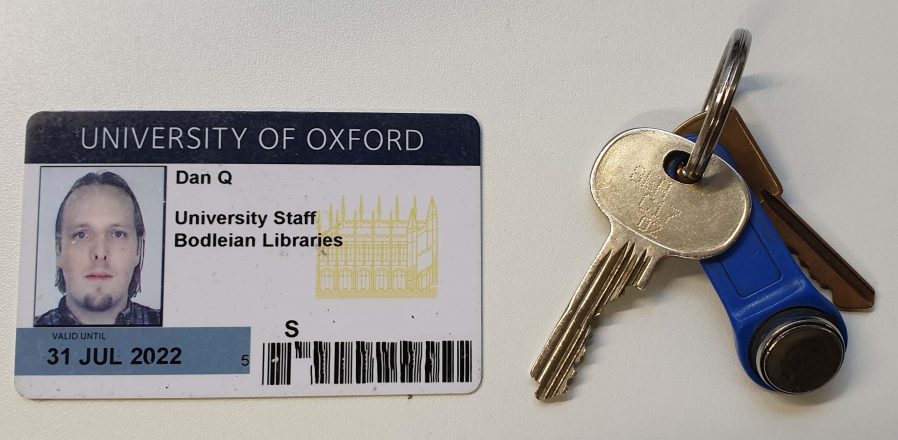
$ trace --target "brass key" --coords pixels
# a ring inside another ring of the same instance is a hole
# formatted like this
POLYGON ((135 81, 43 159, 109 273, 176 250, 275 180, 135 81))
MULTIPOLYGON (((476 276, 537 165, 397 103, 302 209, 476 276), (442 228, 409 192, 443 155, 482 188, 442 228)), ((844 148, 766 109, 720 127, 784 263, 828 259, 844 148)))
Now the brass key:
MULTIPOLYGON (((744 179, 767 213, 787 246, 807 269, 810 275, 824 287, 831 290, 833 303, 842 310, 863 310, 873 307, 875 292, 871 285, 838 254, 799 216, 788 205, 782 198, 782 186, 747 127, 735 108, 731 108, 720 137, 720 143, 726 146, 727 150, 733 158, 744 179)), ((697 134, 705 117, 704 111, 683 123, 674 132, 679 135, 688 136, 697 134)))

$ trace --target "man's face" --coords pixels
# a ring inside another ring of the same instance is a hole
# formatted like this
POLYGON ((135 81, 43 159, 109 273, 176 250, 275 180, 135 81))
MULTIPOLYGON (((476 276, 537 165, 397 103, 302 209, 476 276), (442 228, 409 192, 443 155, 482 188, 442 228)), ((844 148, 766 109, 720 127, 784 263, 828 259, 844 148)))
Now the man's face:
POLYGON ((122 307, 128 296, 128 289, 135 267, 140 263, 139 244, 134 222, 134 207, 128 195, 119 188, 107 185, 90 185, 79 188, 71 193, 63 209, 61 228, 61 245, 57 252, 57 266, 62 270, 66 285, 67 302, 91 311, 104 311, 116 306, 122 307))

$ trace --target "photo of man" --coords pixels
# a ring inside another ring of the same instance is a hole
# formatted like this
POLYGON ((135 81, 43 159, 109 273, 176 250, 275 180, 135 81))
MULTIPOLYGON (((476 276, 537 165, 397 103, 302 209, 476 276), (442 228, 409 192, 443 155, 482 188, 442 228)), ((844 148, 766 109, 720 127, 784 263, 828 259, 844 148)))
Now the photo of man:
POLYGON ((159 310, 139 304, 132 299, 141 291, 141 278, 146 240, 146 229, 138 200, 128 183, 115 172, 89 172, 76 180, 59 205, 55 223, 55 284, 62 296, 57 307, 35 318, 34 326, 78 326, 82 325, 149 326, 161 326, 161 314, 159 310))

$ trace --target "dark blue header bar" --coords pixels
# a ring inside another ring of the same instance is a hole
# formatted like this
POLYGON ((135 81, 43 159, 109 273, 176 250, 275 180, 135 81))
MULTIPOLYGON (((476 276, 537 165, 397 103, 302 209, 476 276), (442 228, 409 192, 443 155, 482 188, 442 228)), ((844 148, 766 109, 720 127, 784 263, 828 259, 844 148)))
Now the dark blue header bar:
POLYGON ((472 116, 463 114, 246 112, 149 111, 118 111, 114 112, 39 112, 28 121, 25 163, 46 164, 100 163, 205 163, 403 165, 458 165, 477 166, 481 165, 480 126, 472 116))

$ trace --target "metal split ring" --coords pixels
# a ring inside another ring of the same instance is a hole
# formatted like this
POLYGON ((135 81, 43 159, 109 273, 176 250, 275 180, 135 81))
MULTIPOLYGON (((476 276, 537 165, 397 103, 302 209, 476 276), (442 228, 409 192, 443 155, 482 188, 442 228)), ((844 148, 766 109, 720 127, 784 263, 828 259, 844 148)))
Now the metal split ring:
POLYGON ((692 152, 686 164, 678 170, 678 177, 685 182, 696 182, 700 180, 709 163, 712 154, 721 134, 725 123, 746 62, 751 42, 751 35, 749 31, 744 29, 737 29, 733 33, 724 51, 713 81, 705 102, 704 110, 706 114, 692 152))

